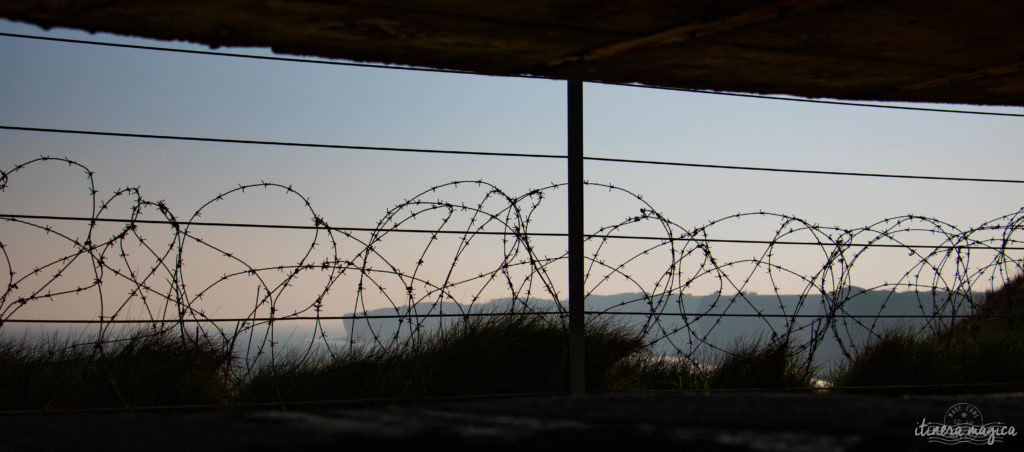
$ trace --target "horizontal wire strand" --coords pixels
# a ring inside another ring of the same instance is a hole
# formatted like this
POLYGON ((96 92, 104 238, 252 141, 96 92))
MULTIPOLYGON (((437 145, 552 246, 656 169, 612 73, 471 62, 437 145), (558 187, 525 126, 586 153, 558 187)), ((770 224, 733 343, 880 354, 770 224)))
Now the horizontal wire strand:
POLYGON ((47 415, 136 412, 187 411, 221 410, 227 408, 238 409, 302 407, 344 406, 350 405, 410 402, 421 403, 425 401, 441 402, 446 401, 504 399, 549 396, 560 396, 565 393, 550 391, 548 392, 527 392, 421 396, 409 398, 392 397, 388 398, 364 398, 321 400, 310 400, 259 402, 220 403, 206 404, 158 405, 111 407, 81 408, 60 408, 37 410, 0 410, 0 415, 47 415))
MULTIPOLYGON (((289 57, 269 56, 213 51, 186 49, 146 45, 118 43, 2 32, 0 36, 14 38, 38 40, 63 43, 100 46, 131 49, 201 55, 284 62, 319 64, 362 68, 385 69, 467 75, 481 75, 511 78, 520 78, 554 80, 562 80, 554 77, 532 74, 505 74, 499 75, 481 74, 466 70, 351 62, 289 57)), ((770 95, 731 92, 630 83, 592 82, 609 85, 696 93, 702 94, 818 104, 928 112, 1011 117, 1024 117, 1024 113, 1011 113, 956 109, 917 107, 875 104, 846 101, 774 96, 770 95)))
POLYGON ((729 165, 709 164, 647 160, 601 157, 584 157, 585 160, 603 162, 688 167, 699 168, 733 170, 768 172, 839 176, 843 176, 927 180, 944 181, 994 183, 1001 183, 1024 184, 1024 180, 987 178, 940 176, 918 175, 883 173, 855 172, 842 171, 814 170, 779 168, 729 165))
MULTIPOLYGON (((87 222, 94 223, 98 222, 182 226, 227 227, 305 230, 325 230, 359 232, 372 232, 465 235, 500 236, 519 235, 545 237, 567 237, 568 233, 554 232, 474 231, 418 229, 406 229, 402 228, 388 229, 356 227, 244 223, 214 222, 175 222, 167 220, 137 220, 122 218, 101 218, 0 213, 0 219, 12 220, 25 219, 87 222)), ((583 234, 586 239, 614 239, 677 242, 689 241, 715 243, 809 246, 830 246, 884 248, 919 249, 1024 250, 1024 246, 939 245, 898 244, 846 243, 835 243, 815 241, 794 241, 772 240, 694 238, 605 234, 583 234)))
MULTIPOLYGON (((284 321, 318 321, 423 318, 460 318, 532 316, 568 316, 567 312, 552 311, 542 312, 531 311, 527 313, 519 312, 434 313, 414 314, 382 314, 323 316, 297 316, 234 318, 203 318, 143 319, 6 319, 0 323, 57 324, 151 324, 167 323, 171 324, 188 323, 264 323, 284 321)), ((916 314, 836 314, 830 315, 816 314, 718 313, 701 313, 620 311, 585 311, 585 315, 598 316, 662 316, 683 317, 696 319, 729 317, 748 318, 822 318, 827 317, 838 318, 909 319, 982 318, 1024 318, 1024 315, 1002 314, 971 314, 967 315, 939 314, 934 315, 916 314)))
POLYGON ((640 85, 640 87, 665 90, 724 96, 805 103, 831 105, 876 108, 923 112, 947 113, 1024 118, 1024 113, 1014 113, 953 109, 918 107, 863 103, 846 101, 789 97, 707 90, 653 86, 649 87, 640 85))
POLYGON ((419 153, 480 156, 505 157, 515 157, 565 159, 565 155, 491 152, 436 149, 352 145, 258 140, 172 135, 135 133, 71 129, 46 128, 6 125, 0 125, 0 129, 7 130, 46 133, 76 134, 98 136, 187 141, 274 146, 318 148, 391 152, 419 153))
MULTIPOLYGON (((76 134, 133 138, 170 140, 293 147, 298 147, 416 153, 503 157, 566 159, 566 155, 528 153, 516 153, 410 148, 279 141, 274 141, 203 137, 122 132, 18 126, 0 124, 0 130, 6 130, 47 133, 76 134)), ((1001 183, 1024 184, 1024 180, 985 178, 940 176, 817 170, 727 165, 677 162, 585 156, 583 160, 601 162, 639 164, 764 172, 841 176, 905 179, 984 183, 1001 183)))
MULTIPOLYGON (((421 403, 425 401, 441 402, 448 401, 552 397, 559 398, 565 397, 565 392, 549 391, 551 392, 534 392, 432 396, 409 398, 371 398, 324 400, 197 404, 132 406, 128 407, 72 408, 29 410, 1 410, 0 415, 53 415, 148 412, 152 413, 174 411, 207 411, 229 409, 281 408, 347 406, 365 404, 392 404, 404 402, 421 403)), ((852 391, 934 389, 1010 387, 1024 386, 1024 381, 1012 382, 917 384, 891 385, 859 385, 810 387, 702 388, 630 391, 624 394, 700 394, 730 392, 744 393, 757 392, 815 392, 825 394, 852 391)), ((622 395, 624 393, 606 393, 622 395)))

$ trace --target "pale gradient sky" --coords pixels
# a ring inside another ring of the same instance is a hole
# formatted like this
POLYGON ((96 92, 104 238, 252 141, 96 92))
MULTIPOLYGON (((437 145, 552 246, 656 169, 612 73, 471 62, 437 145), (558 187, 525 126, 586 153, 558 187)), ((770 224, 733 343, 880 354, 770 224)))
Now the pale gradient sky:
MULTIPOLYGON (((557 81, 354 68, 110 48, 0 37, 0 125, 360 145, 557 154, 565 153, 565 83, 557 81)), ((716 164, 1017 179, 1024 165, 1024 119, 806 104, 587 83, 585 87, 585 143, 587 155, 716 164)), ((210 198, 237 185, 264 180, 294 185, 331 225, 373 226, 389 207, 433 185, 460 179, 485 179, 513 195, 565 178, 565 167, 557 160, 449 156, 200 143, 0 131, 0 168, 6 169, 43 154, 69 157, 95 170, 101 195, 123 186, 139 186, 149 200, 164 199, 178 215, 187 215, 210 198)), ((1024 186, 776 174, 589 162, 585 177, 631 189, 681 226, 691 228, 733 213, 762 210, 790 214, 827 226, 856 227, 906 213, 931 216, 966 228, 1017 210, 1024 204, 1024 186)), ((34 176, 15 179, 0 199, 2 213, 84 215, 82 179, 65 169, 39 169, 34 176)), ((282 197, 268 196, 212 212, 202 220, 308 224, 308 215, 282 197)), ((295 253, 287 233, 262 231, 225 235, 254 260, 276 261, 278 253, 295 253), (245 245, 254 239, 263 244, 256 249, 245 245)), ((638 213, 639 205, 588 192, 587 232, 638 213)), ((0 21, 0 31, 7 32, 201 49, 206 47, 55 29, 48 32, 29 25, 0 21)), ((556 196, 539 212, 534 231, 564 231, 564 201, 556 196)), ((862 285, 878 284, 903 263, 883 255, 860 271, 862 285)), ((723 229, 722 238, 771 239, 764 225, 749 224, 723 229)), ((13 238, 0 224, 0 240, 30 255, 34 248, 13 238)), ((408 258, 410 245, 397 242, 394 252, 398 260, 408 258)), ((538 238, 551 255, 564 243, 538 238)), ((612 285, 597 292, 634 291, 627 284, 612 285)), ((653 265, 636 270, 654 275, 664 269, 653 265)), ((1021 108, 984 108, 992 111, 1024 112, 1021 108)), ((747 248, 736 253, 749 257, 760 251, 747 248)), ((266 55, 264 50, 224 49, 266 55)), ((804 256, 794 250, 795 268, 804 256)))

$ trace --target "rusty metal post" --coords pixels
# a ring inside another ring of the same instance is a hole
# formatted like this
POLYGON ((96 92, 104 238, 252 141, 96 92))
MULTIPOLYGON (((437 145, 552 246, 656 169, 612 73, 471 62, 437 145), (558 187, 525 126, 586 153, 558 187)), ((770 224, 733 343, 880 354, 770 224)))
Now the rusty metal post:
POLYGON ((583 235, 584 231, 583 120, 583 85, 581 81, 569 80, 567 84, 568 88, 568 160, 568 222, 569 344, 570 394, 575 395, 585 395, 586 378, 585 367, 584 282, 583 235))

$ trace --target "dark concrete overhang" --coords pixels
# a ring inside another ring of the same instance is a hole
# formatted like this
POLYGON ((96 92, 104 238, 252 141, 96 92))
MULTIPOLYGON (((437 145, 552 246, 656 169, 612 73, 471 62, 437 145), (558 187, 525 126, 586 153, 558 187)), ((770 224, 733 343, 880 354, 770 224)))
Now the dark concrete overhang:
POLYGON ((559 0, 537 1, 424 0, 358 1, 298 0, 0 0, 0 17, 51 27, 65 27, 166 40, 182 40, 213 46, 270 47, 277 53, 462 70, 495 75, 534 75, 552 78, 684 88, 858 100, 903 101, 1024 106, 1024 2, 1008 0, 899 0, 889 1, 809 0, 760 1, 750 0, 559 0))

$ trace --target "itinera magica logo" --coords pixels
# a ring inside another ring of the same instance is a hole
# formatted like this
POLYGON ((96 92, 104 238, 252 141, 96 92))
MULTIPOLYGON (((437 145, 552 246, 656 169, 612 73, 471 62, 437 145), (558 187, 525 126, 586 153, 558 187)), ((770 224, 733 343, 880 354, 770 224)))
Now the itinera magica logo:
POLYGON ((949 445, 965 444, 984 445, 992 445, 1003 442, 1006 437, 1016 436, 1015 427, 1001 422, 986 422, 978 408, 968 403, 959 403, 950 407, 946 412, 941 422, 929 422, 924 418, 915 429, 915 436, 927 438, 927 442, 949 445))

